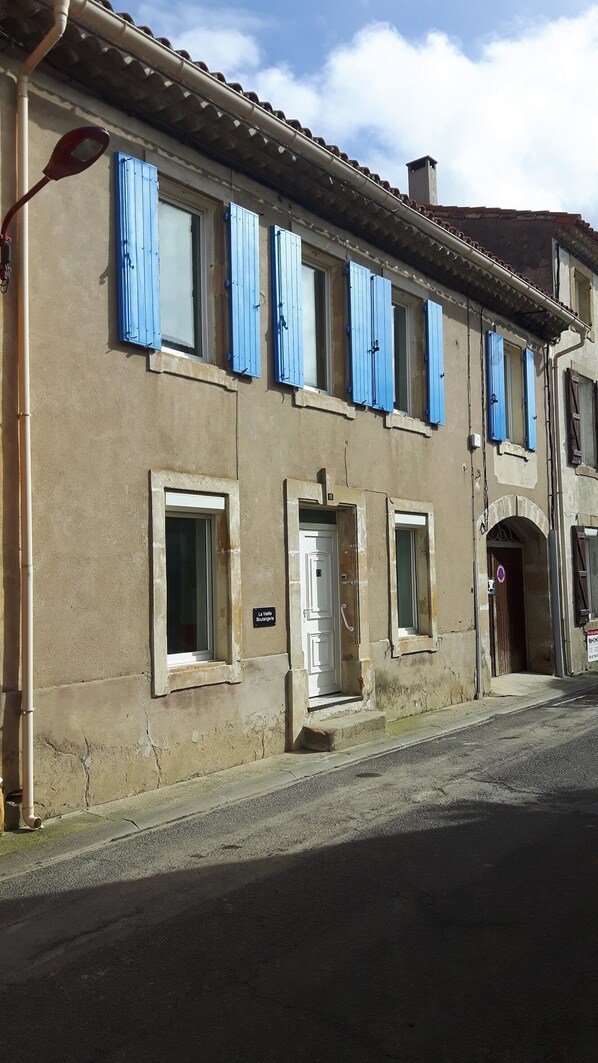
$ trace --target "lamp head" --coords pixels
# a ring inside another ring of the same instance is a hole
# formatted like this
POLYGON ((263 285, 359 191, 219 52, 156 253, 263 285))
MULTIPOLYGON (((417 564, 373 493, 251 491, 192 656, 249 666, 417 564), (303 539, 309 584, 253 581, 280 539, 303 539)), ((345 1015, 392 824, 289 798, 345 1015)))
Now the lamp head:
POLYGON ((65 177, 77 175, 93 165, 106 149, 110 139, 107 131, 101 127, 91 126, 85 126, 67 132, 57 143, 43 172, 49 180, 57 181, 65 177))

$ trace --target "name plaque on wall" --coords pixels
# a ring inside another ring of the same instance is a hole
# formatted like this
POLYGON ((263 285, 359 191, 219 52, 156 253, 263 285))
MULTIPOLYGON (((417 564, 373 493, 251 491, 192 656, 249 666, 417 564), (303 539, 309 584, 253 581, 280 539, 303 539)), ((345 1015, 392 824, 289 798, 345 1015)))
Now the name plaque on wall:
POLYGON ((272 627, 276 625, 276 609, 272 607, 253 608, 253 628, 272 627))

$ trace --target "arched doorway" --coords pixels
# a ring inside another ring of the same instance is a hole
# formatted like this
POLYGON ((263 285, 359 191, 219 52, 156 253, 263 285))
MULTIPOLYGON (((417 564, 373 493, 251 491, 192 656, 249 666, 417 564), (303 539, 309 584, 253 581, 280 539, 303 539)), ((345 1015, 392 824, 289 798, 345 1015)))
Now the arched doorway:
POLYGON ((490 625, 490 643, 492 675, 497 676, 527 670, 528 658, 523 543, 514 529, 504 522, 492 528, 487 537, 487 560, 490 625))
POLYGON ((491 677, 522 671, 553 674, 553 648, 548 563, 548 520, 540 508, 525 496, 507 495, 492 502, 478 524, 480 539, 479 565, 480 569, 480 627, 484 689, 488 690, 491 677), (484 559, 488 566, 484 572, 484 559))

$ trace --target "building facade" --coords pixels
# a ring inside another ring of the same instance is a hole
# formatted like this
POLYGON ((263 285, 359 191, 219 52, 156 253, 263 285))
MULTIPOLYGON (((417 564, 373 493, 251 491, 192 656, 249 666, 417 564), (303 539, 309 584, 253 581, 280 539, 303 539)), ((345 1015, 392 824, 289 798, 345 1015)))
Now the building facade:
POLYGON ((553 490, 554 523, 559 536, 560 616, 564 669, 573 675, 596 667, 593 633, 598 627, 598 352, 595 329, 598 285, 598 235, 579 215, 553 212, 493 210, 486 208, 433 207, 435 213, 516 266, 529 279, 573 308, 584 327, 577 340, 565 333, 550 350, 551 368, 549 379, 552 394, 553 490))
MULTIPOLYGON (((111 147, 86 174, 46 188, 29 206, 28 332, 31 391, 35 791, 40 816, 54 815, 309 744, 310 729, 342 714, 362 713, 374 723, 466 700, 489 689, 492 673, 553 670, 548 560, 550 489, 546 393, 547 343, 576 324, 575 314, 346 156, 281 114, 93 0, 72 0, 63 33, 28 78, 29 115, 16 136, 28 138, 30 184, 38 178, 57 139, 70 128, 98 123, 110 132, 111 147)), ((3 774, 7 791, 19 787, 20 661, 18 358, 22 357, 22 280, 15 269, 2 303, 3 485, 2 593, 3 774)), ((0 81, 2 213, 15 201, 16 98, 26 60, 53 26, 56 6, 39 0, 16 0, 0 19, 5 42, 0 81)), ((25 250, 22 229, 14 238, 14 263, 25 250)))

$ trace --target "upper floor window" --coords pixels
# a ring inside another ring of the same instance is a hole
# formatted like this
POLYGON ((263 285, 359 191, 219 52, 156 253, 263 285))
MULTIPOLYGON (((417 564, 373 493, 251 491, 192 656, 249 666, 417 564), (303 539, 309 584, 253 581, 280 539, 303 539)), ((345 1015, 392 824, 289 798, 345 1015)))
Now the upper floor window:
POLYGON ((319 261, 316 251, 305 252, 300 236, 277 226, 272 226, 272 265, 275 373, 277 382, 299 388, 308 387, 324 392, 330 392, 329 325, 329 272, 319 261))
POLYGON ((422 303, 403 294, 393 296, 391 281, 371 272, 365 267, 351 261, 347 266, 348 283, 351 393, 355 403, 390 412, 397 409, 416 417, 425 416, 430 424, 444 425, 444 364, 442 306, 429 299, 422 303), (420 330, 425 333, 426 373, 423 366, 424 344, 420 342, 420 330))
POLYGON ((421 339, 421 303, 417 315, 416 304, 406 298, 400 300, 393 294, 392 319, 392 340, 394 364, 394 409, 420 420, 424 414, 424 369, 421 339))
POLYGON ((202 297, 203 291, 201 259, 202 219, 200 214, 191 212, 171 202, 159 200, 159 274, 162 345, 198 357, 203 357, 202 326, 202 297))
POLYGON ((506 427, 506 438, 513 443, 522 446, 526 446, 525 411, 525 370, 522 350, 510 343, 504 343, 505 399, 506 427))
MULTIPOLYGON (((154 165, 121 152, 115 152, 119 336, 121 340, 151 351, 159 351, 164 347, 208 362, 214 344, 208 322, 214 323, 208 288, 210 249, 214 244, 214 211, 205 199, 200 206, 196 191, 165 179, 159 192, 158 171, 154 165)), ((227 212, 229 245, 227 287, 229 294, 229 365, 237 373, 252 376, 260 376, 259 218, 255 213, 231 203, 227 212)))
POLYGON ((328 278, 326 270, 303 259, 302 264, 302 325, 303 339, 304 385, 325 392, 329 391, 328 326, 328 278))
POLYGON ((573 308, 582 320, 588 324, 592 324, 592 289, 590 277, 575 267, 573 271, 572 292, 572 300, 573 308))
POLYGON ((598 404, 598 386, 594 381, 568 369, 566 373, 566 380, 568 435, 568 455, 570 463, 574 465, 583 465, 593 468, 598 468, 598 420, 597 416, 598 404))
POLYGON ((489 439, 497 441, 508 441, 531 450, 536 450, 535 362, 534 353, 529 347, 522 349, 506 341, 499 333, 488 331, 486 335, 489 439))

